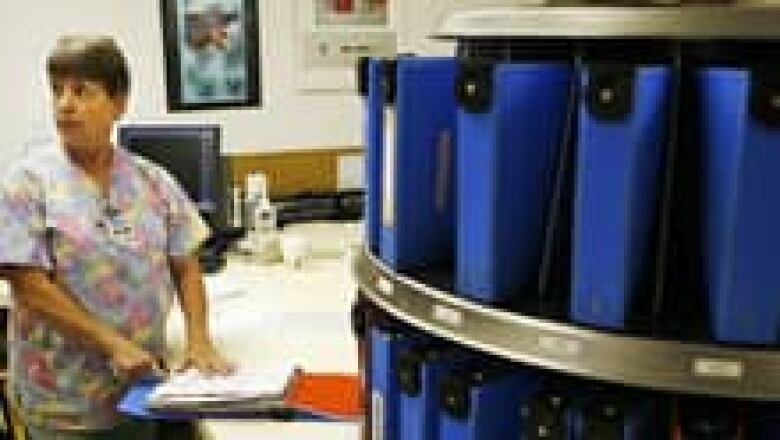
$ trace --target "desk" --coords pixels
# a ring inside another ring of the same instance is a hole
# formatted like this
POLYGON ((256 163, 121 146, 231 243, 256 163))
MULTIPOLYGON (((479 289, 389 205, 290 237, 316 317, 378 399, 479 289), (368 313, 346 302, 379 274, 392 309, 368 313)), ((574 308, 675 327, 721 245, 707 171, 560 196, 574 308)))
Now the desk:
MULTIPOLYGON (((352 278, 350 252, 344 252, 354 241, 348 238, 355 234, 355 225, 296 225, 295 233, 301 233, 312 242, 314 258, 306 260, 299 270, 281 263, 265 265, 253 263, 250 257, 230 257, 224 271, 205 278, 212 336, 222 352, 241 367, 254 368, 295 360, 304 370, 328 372, 357 372, 357 346, 351 330, 350 309, 358 288, 352 278), (342 252, 324 252, 327 240, 342 248, 342 252), (318 254, 328 257, 315 258, 318 254)), ((200 423, 205 438, 214 440, 246 438, 341 440, 359 439, 360 427, 355 423, 245 421, 207 420, 200 423)), ((168 327, 169 352, 172 359, 180 359, 183 349, 184 323, 177 305, 172 311, 168 327)))

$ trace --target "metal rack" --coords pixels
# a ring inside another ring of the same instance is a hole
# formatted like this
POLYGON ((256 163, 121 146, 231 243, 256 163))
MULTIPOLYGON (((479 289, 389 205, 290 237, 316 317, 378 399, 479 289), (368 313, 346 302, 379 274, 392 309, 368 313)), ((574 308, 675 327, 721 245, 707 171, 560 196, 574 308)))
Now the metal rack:
MULTIPOLYGON (((780 400, 780 350, 743 348, 632 336, 590 329, 513 313, 470 301, 393 271, 365 249, 355 260, 355 275, 365 297, 377 307, 420 330, 480 351, 529 365, 596 380, 669 392, 761 400, 780 400)), ((600 5, 498 6, 456 11, 448 16, 433 37, 458 41, 460 49, 473 49, 488 57, 498 52, 511 54, 512 44, 562 43, 616 40, 653 44, 672 42, 679 58, 681 46, 704 47, 711 43, 736 43, 721 52, 718 56, 746 56, 745 48, 758 48, 749 55, 761 59, 763 45, 768 43, 775 51, 780 40, 780 3, 765 2, 658 6, 606 6, 600 5)))
POLYGON ((597 380, 673 392, 712 395, 760 400, 780 400, 780 351, 729 348, 720 346, 688 343, 627 336, 592 330, 512 313, 473 303, 394 272, 365 250, 355 260, 354 269, 360 289, 369 301, 395 317, 421 330, 477 350, 522 363, 597 380))

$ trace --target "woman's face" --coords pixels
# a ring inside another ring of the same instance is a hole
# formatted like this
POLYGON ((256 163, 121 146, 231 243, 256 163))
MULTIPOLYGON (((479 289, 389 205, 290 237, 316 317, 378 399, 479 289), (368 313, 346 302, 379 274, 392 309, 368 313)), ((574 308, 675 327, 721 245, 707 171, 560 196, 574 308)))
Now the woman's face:
POLYGON ((72 77, 52 78, 52 90, 54 101, 54 112, 58 131, 64 145, 69 148, 84 148, 89 149, 109 145, 113 124, 121 116, 125 109, 126 101, 125 96, 120 95, 113 97, 109 95, 102 84, 96 81, 72 77))

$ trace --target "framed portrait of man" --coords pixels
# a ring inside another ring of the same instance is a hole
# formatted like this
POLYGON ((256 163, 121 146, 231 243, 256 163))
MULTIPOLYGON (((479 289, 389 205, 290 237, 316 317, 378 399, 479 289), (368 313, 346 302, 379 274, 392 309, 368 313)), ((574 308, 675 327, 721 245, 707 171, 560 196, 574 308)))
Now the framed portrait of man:
POLYGON ((259 51, 259 20, 257 10, 257 0, 161 0, 161 4, 168 108, 172 111, 179 111, 220 108, 257 107, 261 105, 261 69, 259 51))

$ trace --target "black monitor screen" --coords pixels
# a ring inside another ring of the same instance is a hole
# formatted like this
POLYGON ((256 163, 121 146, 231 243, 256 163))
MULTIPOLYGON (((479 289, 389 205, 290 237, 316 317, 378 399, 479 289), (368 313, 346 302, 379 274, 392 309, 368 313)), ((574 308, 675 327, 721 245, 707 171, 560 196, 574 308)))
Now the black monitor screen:
POLYGON ((227 228, 227 218, 225 202, 226 191, 223 185, 223 166, 220 155, 221 132, 218 124, 186 124, 156 125, 140 124, 120 126, 118 135, 119 143, 129 151, 144 157, 166 169, 179 183, 196 205, 204 219, 214 231, 219 231, 227 228))

